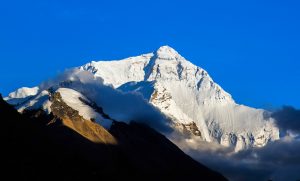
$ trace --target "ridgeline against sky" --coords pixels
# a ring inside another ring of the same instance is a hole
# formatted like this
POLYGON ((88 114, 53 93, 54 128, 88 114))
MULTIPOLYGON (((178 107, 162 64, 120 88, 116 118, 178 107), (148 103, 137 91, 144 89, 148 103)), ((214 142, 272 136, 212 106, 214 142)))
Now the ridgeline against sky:
POLYGON ((145 1, 91 1, 83 3, 79 1, 55 1, 51 0, 39 1, 18 1, 4 1, 0 7, 0 18, 1 22, 0 35, 0 58, 1 62, 0 85, 0 92, 5 95, 21 86, 33 86, 69 67, 79 66, 91 60, 110 59, 119 59, 144 53, 151 51, 162 45, 170 45, 180 52, 195 64, 204 68, 209 71, 212 77, 240 103, 256 107, 277 107, 284 104, 300 107, 299 97, 300 87, 299 55, 300 40, 299 9, 300 3, 296 1, 257 1, 253 2, 227 1, 200 2, 195 0, 188 3, 181 1, 163 1, 159 0, 145 1))

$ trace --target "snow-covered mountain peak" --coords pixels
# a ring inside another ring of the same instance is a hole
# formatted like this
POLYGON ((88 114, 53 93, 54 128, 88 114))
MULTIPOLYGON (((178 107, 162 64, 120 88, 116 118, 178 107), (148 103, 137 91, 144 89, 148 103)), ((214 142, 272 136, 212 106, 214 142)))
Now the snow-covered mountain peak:
POLYGON ((92 65, 88 64, 81 67, 81 69, 92 72, 95 76, 103 79, 105 84, 109 84, 118 89, 124 92, 137 92, 143 95, 144 98, 166 115, 172 119, 176 125, 195 125, 200 136, 204 140, 217 142, 225 146, 234 146, 237 151, 252 146, 264 146, 268 142, 279 138, 278 128, 274 125, 272 119, 265 119, 264 116, 265 111, 251 108, 246 106, 236 104, 229 93, 224 90, 216 83, 213 80, 205 70, 193 64, 180 55, 177 51, 168 46, 163 46, 152 53, 116 61, 103 61, 97 62, 92 65))
POLYGON ((159 47, 156 52, 161 53, 178 54, 178 52, 174 49, 171 47, 167 45, 165 45, 160 47, 159 47))
MULTIPOLYGON (((256 109, 241 105, 235 103, 230 94, 225 91, 216 83, 213 80, 205 70, 193 64, 180 55, 177 51, 168 46, 162 46, 155 52, 127 58, 122 60, 102 61, 93 61, 82 66, 77 71, 87 71, 93 74, 90 76, 101 84, 109 85, 109 90, 92 92, 88 87, 82 86, 73 87, 75 91, 81 92, 92 101, 98 100, 101 106, 105 108, 102 101, 99 97, 105 96, 112 100, 119 100, 109 93, 118 88, 119 93, 126 93, 138 95, 138 99, 142 98, 141 101, 147 101, 158 109, 166 116, 171 119, 175 125, 191 131, 189 132, 202 140, 216 142, 225 146, 232 146, 239 150, 254 146, 259 147, 266 145, 269 141, 275 140, 279 138, 279 131, 272 119, 264 117, 265 111, 256 109)), ((18 108, 27 108, 30 106, 36 108, 34 105, 42 106, 44 109, 49 110, 49 104, 47 92, 42 92, 38 89, 33 89, 29 91, 26 89, 22 89, 11 94, 6 100, 14 105, 22 103, 18 108), (31 98, 38 90, 41 94, 31 98)), ((121 115, 126 117, 133 110, 124 108, 116 109, 119 102, 115 105, 111 106, 111 112, 107 111, 108 115, 121 115)), ((64 89, 60 89, 62 97, 66 99, 68 103, 74 102, 78 105, 77 94, 64 91, 64 89)), ((91 112, 83 106, 75 106, 82 111, 91 112)), ((139 104, 134 110, 139 109, 141 110, 136 112, 143 112, 144 108, 142 109, 139 104)), ((83 115, 87 116, 96 117, 93 114, 83 115)), ((123 120, 121 116, 116 120, 123 120)), ((129 103, 133 100, 126 99, 129 103)), ((140 117, 148 117, 144 115, 140 117)))
POLYGON ((167 46, 161 46, 158 50, 154 52, 155 58, 165 60, 184 60, 184 58, 175 50, 171 47, 166 45, 167 46))

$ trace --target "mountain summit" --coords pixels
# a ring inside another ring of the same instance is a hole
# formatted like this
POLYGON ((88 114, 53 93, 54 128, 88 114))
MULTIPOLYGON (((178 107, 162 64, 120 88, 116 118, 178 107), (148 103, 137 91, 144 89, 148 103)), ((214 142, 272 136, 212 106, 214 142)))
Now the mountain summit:
MULTIPOLYGON (((109 128, 110 122, 105 118, 94 111, 94 108, 88 108, 92 103, 100 107, 112 118, 129 122, 132 119, 148 119, 147 124, 154 124, 150 117, 154 111, 158 119, 163 119, 156 112, 157 108, 169 121, 165 121, 171 128, 194 140, 195 144, 200 140, 210 142, 214 142, 227 147, 232 147, 237 151, 251 147, 261 147, 265 145, 270 141, 279 139, 279 130, 275 125, 273 119, 267 116, 269 113, 261 109, 256 109, 235 103, 230 94, 225 91, 216 83, 213 80, 205 70, 193 64, 182 56, 175 50, 168 46, 162 46, 157 51, 150 53, 128 58, 122 60, 104 61, 93 61, 75 69, 77 73, 91 72, 92 76, 93 82, 88 82, 88 86, 85 84, 86 80, 85 76, 81 76, 78 82, 74 81, 74 75, 68 76, 63 79, 58 81, 55 90, 61 93, 63 89, 62 99, 69 103, 72 108, 78 110, 81 115, 88 119, 95 118, 101 124, 105 123, 104 127, 109 128), (91 84, 95 84, 95 82, 107 87, 99 89, 91 88, 91 84), (140 105, 138 110, 134 110, 130 109, 134 103, 140 105), (78 101, 78 96, 90 103, 84 105, 82 101, 78 101), (132 98, 124 99, 128 94, 132 98), (122 103, 117 101, 122 99, 122 103), (115 101, 116 105, 112 105, 115 101), (148 109, 147 113, 144 109, 148 109)), ((51 113, 51 102, 46 98, 49 94, 49 87, 40 86, 37 92, 35 88, 30 92, 36 92, 36 95, 19 93, 24 89, 20 89, 16 93, 12 93, 5 99, 9 102, 15 104, 20 111, 31 109, 41 108, 51 113), (24 97, 16 96, 14 95, 24 95, 24 97)))
POLYGON ((167 46, 162 46, 154 53, 155 55, 158 59, 171 60, 176 60, 183 59, 176 50, 175 50, 169 46, 165 45, 167 46))

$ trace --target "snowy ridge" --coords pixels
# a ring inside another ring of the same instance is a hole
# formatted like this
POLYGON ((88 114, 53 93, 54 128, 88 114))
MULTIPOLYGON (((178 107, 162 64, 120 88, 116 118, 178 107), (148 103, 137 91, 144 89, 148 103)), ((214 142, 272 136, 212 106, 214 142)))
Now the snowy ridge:
POLYGON ((26 109, 32 110, 41 109, 45 110, 48 114, 51 113, 51 108, 50 95, 48 91, 44 90, 42 92, 38 93, 35 95, 30 96, 24 103, 18 103, 16 106, 16 107, 19 112, 23 112, 26 109))
POLYGON ((91 103, 87 98, 80 93, 72 89, 66 88, 59 88, 56 92, 60 93, 61 96, 63 101, 69 106, 73 109, 79 111, 79 115, 83 116, 84 119, 89 120, 94 120, 99 124, 103 126, 104 128, 109 129, 112 123, 112 120, 105 118, 98 112, 93 108, 85 103, 86 102, 91 103))
MULTIPOLYGON (((37 91, 36 95, 32 94, 28 96, 29 98, 24 102, 19 103, 15 104, 16 109, 21 113, 25 110, 36 110, 41 109, 45 111, 46 113, 50 114, 51 112, 52 99, 51 94, 55 93, 59 93, 63 101, 69 106, 73 109, 78 111, 78 114, 88 121, 95 121, 99 124, 103 126, 104 128, 109 129, 113 121, 102 116, 101 113, 97 112, 94 107, 91 106, 93 103, 87 98, 79 92, 71 88, 67 88, 59 87, 54 90, 44 90, 38 93, 37 91)), ((7 98, 5 98, 9 101, 15 98, 7 97, 7 98)), ((56 86, 52 87, 50 89, 54 89, 56 86)), ((19 94, 20 93, 20 89, 18 89, 19 94)), ((21 89, 24 90, 29 90, 27 89, 21 89)), ((10 95, 14 95, 16 94, 12 94, 10 95)))
POLYGON ((114 87, 118 87, 122 85, 130 80, 134 81, 138 81, 144 78, 144 73, 143 69, 149 61, 153 55, 152 53, 148 54, 147 54, 135 57, 131 57, 123 60, 124 61, 101 61, 97 62, 93 61, 79 68, 82 70, 88 70, 97 76, 102 78, 105 84, 110 84, 114 86, 114 87))

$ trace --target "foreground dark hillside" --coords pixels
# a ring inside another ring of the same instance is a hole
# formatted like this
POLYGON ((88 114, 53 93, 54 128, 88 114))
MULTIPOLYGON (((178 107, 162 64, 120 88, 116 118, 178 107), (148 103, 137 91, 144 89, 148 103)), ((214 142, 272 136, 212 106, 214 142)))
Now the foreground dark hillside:
POLYGON ((188 179, 203 180, 226 180, 223 176, 209 169, 195 161, 185 154, 177 147, 162 135, 150 128, 146 126, 135 123, 128 125, 124 123, 115 122, 108 133, 101 129, 97 128, 99 135, 106 135, 111 134, 116 141, 116 144, 104 143, 96 143, 91 141, 80 134, 62 124, 63 120, 52 116, 47 116, 42 112, 29 113, 25 115, 21 115, 12 107, 5 102, 0 95, 1 143, 1 165, 2 169, 1 180, 5 178, 9 180, 83 180, 122 179, 157 180, 169 179, 176 180, 188 179), (49 124, 50 120, 54 123, 49 124))

